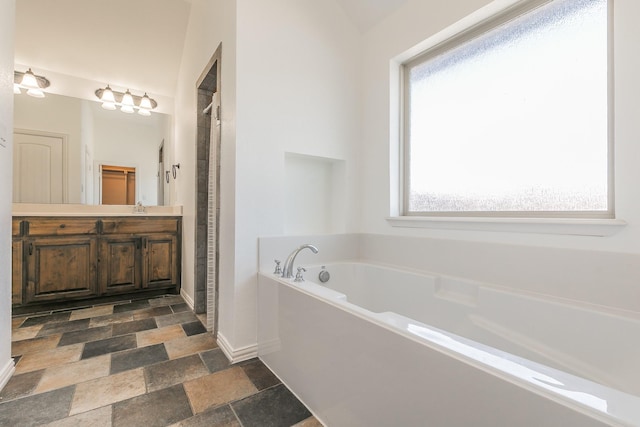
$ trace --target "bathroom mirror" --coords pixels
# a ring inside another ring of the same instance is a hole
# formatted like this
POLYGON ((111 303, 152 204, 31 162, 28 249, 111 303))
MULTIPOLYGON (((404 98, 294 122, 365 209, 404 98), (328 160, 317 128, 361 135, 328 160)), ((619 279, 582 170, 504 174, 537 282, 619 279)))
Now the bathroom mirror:
POLYGON ((121 186, 113 180, 113 168, 122 170, 125 177, 123 191, 128 192, 127 199, 147 205, 164 205, 168 188, 164 171, 171 168, 164 164, 165 155, 164 148, 170 139, 171 125, 170 115, 154 112, 149 117, 102 109, 99 102, 48 93, 45 98, 34 98, 23 93, 14 95, 14 203, 65 203, 98 204, 109 204, 108 197, 102 197, 111 188, 121 186))

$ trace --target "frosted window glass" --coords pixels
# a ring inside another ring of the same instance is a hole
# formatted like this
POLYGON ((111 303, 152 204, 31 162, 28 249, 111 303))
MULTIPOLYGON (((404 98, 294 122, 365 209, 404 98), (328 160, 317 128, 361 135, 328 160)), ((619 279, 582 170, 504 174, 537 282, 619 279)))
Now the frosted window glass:
POLYGON ((607 0, 557 0, 536 9, 440 55, 407 68, 409 82, 408 101, 409 120, 408 131, 409 168, 408 179, 408 212, 553 212, 608 211, 608 103, 607 0))

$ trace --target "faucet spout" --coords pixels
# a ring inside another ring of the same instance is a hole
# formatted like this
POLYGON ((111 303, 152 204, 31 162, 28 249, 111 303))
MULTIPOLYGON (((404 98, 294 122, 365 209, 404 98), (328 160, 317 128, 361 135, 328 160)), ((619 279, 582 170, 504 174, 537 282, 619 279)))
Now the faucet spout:
POLYGON ((318 253, 318 249, 314 245, 308 244, 304 244, 294 250, 287 258, 283 267, 282 278, 293 278, 293 268, 295 259, 299 252, 305 249, 310 249, 314 253, 318 253))

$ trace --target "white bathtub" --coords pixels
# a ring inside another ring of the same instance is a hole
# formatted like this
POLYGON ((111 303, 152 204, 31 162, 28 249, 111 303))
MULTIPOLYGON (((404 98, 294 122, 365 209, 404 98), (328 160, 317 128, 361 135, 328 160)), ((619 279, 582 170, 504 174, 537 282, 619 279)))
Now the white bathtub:
POLYGON ((337 263, 325 266, 332 278, 323 285, 318 279, 319 267, 308 268, 305 282, 297 283, 267 274, 259 274, 259 356, 327 426, 433 426, 437 427, 500 426, 640 426, 640 320, 626 313, 605 311, 561 301, 520 294, 450 277, 417 273, 363 263, 337 263))

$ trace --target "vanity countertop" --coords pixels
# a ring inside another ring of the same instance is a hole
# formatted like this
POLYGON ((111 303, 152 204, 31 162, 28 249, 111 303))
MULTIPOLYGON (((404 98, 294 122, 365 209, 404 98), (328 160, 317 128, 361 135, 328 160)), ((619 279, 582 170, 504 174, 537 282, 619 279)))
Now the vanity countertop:
POLYGON ((182 206, 145 206, 145 213, 134 213, 135 206, 131 205, 93 205, 71 204, 42 204, 14 203, 12 206, 12 215, 15 216, 137 216, 182 216, 182 206))

